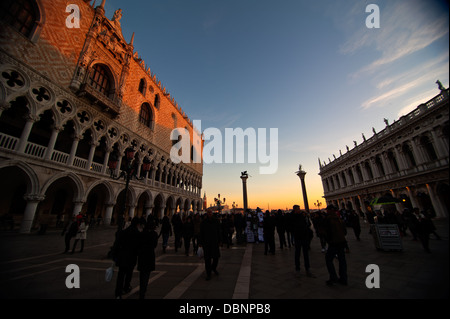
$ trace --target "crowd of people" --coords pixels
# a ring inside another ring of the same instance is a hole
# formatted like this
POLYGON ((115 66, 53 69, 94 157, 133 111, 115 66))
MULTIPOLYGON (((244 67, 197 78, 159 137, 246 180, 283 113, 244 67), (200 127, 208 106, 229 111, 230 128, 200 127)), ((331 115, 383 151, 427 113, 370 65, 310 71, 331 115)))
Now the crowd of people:
MULTIPOLYGON (((417 209, 410 210, 406 209, 401 213, 395 210, 389 209, 384 211, 370 210, 366 214, 342 209, 330 205, 324 210, 320 210, 309 213, 302 211, 298 205, 294 205, 291 211, 262 211, 259 207, 255 211, 247 210, 245 214, 239 213, 217 214, 208 209, 206 214, 178 212, 170 217, 166 215, 160 220, 153 216, 131 218, 118 229, 110 255, 118 269, 115 296, 119 298, 131 291, 131 282, 133 271, 136 266, 140 274, 140 298, 144 298, 151 273, 155 268, 155 249, 161 236, 162 252, 166 253, 169 248, 177 252, 184 249, 185 256, 201 254, 205 263, 206 279, 210 281, 212 273, 219 275, 217 268, 220 256, 220 248, 230 248, 233 244, 252 243, 264 243, 264 255, 275 254, 275 235, 278 239, 279 249, 295 247, 293 262, 296 271, 300 271, 301 260, 300 256, 303 255, 303 266, 308 277, 316 277, 311 271, 309 253, 314 234, 320 242, 321 249, 325 256, 325 263, 330 276, 327 285, 341 284, 347 285, 347 265, 345 255, 349 250, 347 235, 347 228, 352 228, 356 240, 360 241, 361 229, 361 220, 370 224, 397 224, 402 237, 411 235, 413 240, 419 240, 426 252, 430 252, 428 240, 431 234, 440 239, 433 224, 431 212, 424 212, 417 209), (170 236, 174 236, 174 247, 168 246, 170 236), (338 271, 335 270, 334 259, 338 260, 338 271), (155 231, 159 227, 159 234, 155 231)), ((71 245, 71 239, 75 238, 71 252, 75 251, 77 244, 81 241, 80 253, 83 249, 89 225, 85 216, 80 213, 65 225, 62 233, 65 237, 65 253, 69 252, 71 245)))

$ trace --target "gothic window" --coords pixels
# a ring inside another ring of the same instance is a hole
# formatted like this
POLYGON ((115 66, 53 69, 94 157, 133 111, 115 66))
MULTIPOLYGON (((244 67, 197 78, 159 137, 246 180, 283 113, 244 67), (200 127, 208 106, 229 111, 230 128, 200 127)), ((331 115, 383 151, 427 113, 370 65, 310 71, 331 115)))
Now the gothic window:
POLYGON ((0 19, 8 24, 13 28, 27 37, 31 36, 37 20, 35 8, 32 1, 26 0, 2 0, 0 3, 0 19))
POLYGON ((139 122, 151 128, 152 120, 152 113, 150 105, 147 103, 143 103, 141 106, 139 117, 139 122))
POLYGON ((139 92, 145 96, 146 87, 146 83, 144 79, 141 79, 139 85, 139 89, 138 87, 139 92))
POLYGON ((99 64, 95 64, 91 73, 90 80, 90 85, 100 92, 107 96, 109 95, 111 87, 111 81, 106 68, 103 66, 99 64))
POLYGON ((159 94, 156 94, 154 100, 154 105, 158 110, 160 106, 160 99, 159 94))

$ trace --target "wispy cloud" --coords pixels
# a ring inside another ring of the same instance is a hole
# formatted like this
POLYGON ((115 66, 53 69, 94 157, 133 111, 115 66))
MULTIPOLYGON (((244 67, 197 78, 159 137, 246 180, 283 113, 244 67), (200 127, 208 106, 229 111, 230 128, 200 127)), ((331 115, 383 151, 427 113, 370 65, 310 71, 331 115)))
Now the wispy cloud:
POLYGON ((448 71, 449 66, 448 57, 448 51, 446 54, 441 56, 436 59, 426 62, 410 70, 393 77, 382 80, 377 86, 379 88, 390 88, 390 89, 371 98, 370 98, 362 103, 362 108, 366 109, 371 107, 387 105, 391 101, 408 93, 415 93, 420 86, 428 86, 428 84, 433 83, 441 76, 448 77, 448 71))
POLYGON ((371 74, 380 68, 420 50, 425 48, 448 33, 448 17, 446 13, 438 17, 432 16, 427 8, 430 3, 423 1, 406 1, 390 3, 382 10, 380 10, 381 20, 381 27, 377 29, 358 28, 356 32, 341 46, 340 51, 343 54, 353 54, 364 47, 372 48, 380 53, 380 57, 375 60, 368 65, 351 74, 351 78, 357 78, 362 75, 371 74))

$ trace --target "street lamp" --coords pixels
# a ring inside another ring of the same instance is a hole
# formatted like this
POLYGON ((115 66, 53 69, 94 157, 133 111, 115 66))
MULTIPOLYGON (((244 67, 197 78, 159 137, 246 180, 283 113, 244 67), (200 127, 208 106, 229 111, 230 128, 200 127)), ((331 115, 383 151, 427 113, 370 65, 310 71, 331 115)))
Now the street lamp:
POLYGON ((318 209, 320 212, 320 206, 322 205, 321 201, 320 203, 318 199, 317 202, 314 204, 318 209))
MULTIPOLYGON (((122 229, 124 222, 124 218, 126 207, 128 192, 129 185, 130 181, 133 177, 138 180, 144 179, 144 177, 139 178, 137 175, 138 167, 138 161, 135 157, 135 151, 133 147, 128 147, 125 151, 125 159, 126 161, 124 167, 119 175, 117 177, 114 173, 116 169, 118 164, 119 156, 116 151, 112 153, 110 157, 108 166, 110 170, 110 177, 115 180, 118 180, 123 177, 126 182, 125 187, 125 196, 121 210, 121 212, 118 218, 118 230, 122 229)), ((146 156, 143 161, 142 169, 145 174, 150 168, 150 161, 146 156)))
POLYGON ((221 207, 221 205, 225 203, 226 199, 227 198, 223 198, 223 201, 221 201, 220 196, 220 194, 218 194, 218 198, 214 198, 214 200, 217 205, 218 209, 218 213, 221 214, 222 205, 221 207))

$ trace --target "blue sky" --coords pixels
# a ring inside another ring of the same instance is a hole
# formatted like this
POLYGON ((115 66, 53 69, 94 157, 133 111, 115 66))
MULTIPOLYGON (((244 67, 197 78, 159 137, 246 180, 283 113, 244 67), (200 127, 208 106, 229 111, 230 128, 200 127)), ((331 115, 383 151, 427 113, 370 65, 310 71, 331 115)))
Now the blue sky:
POLYGON ((134 48, 191 119, 202 121, 202 129, 213 127, 223 130, 227 128, 278 128, 278 169, 276 174, 259 175, 259 164, 204 164, 203 189, 210 202, 219 193, 230 203, 235 202, 242 208, 242 185, 239 177, 241 171, 247 170, 251 176, 248 181, 249 206, 266 208, 284 208, 303 203, 299 179, 295 174, 300 163, 306 172, 309 206, 313 208, 318 199, 324 204, 318 161, 325 161, 346 152, 346 145, 353 149, 353 140, 362 143, 362 132, 368 138, 372 136, 372 126, 377 132, 384 128, 384 118, 392 122, 439 93, 435 81, 439 79, 446 88, 449 84, 449 10, 447 1, 396 0, 380 1, 321 0, 317 1, 289 0, 165 0, 139 1, 107 0, 105 8, 107 17, 111 18, 115 9, 122 8, 123 14, 121 22, 124 38, 129 41, 135 31, 134 48), (367 29, 365 7, 372 3, 378 5, 380 10, 380 28, 367 29))

